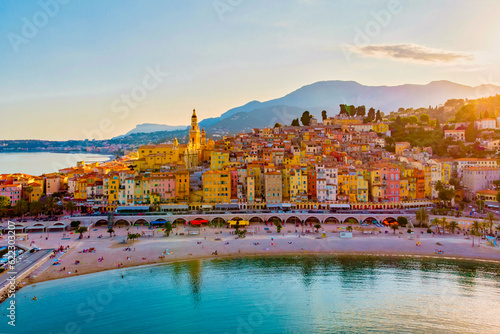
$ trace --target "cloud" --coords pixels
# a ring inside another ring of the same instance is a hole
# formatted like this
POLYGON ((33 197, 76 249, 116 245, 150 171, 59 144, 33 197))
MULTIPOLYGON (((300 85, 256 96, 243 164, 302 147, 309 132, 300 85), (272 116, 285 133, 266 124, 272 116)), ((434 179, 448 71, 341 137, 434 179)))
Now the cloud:
POLYGON ((350 49, 354 52, 366 57, 387 58, 402 61, 422 63, 432 63, 447 64, 469 62, 475 59, 472 55, 460 52, 454 52, 438 49, 430 48, 414 44, 395 44, 393 45, 374 45, 354 46, 350 49))

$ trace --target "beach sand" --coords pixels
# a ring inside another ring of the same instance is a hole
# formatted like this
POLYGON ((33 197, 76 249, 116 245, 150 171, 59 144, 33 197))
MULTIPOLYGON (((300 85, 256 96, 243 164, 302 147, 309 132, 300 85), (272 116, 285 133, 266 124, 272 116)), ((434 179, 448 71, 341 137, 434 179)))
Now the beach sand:
MULTIPOLYGON (((400 234, 389 229, 382 229, 382 233, 364 234, 358 226, 352 239, 340 239, 338 232, 338 225, 323 225, 327 238, 321 238, 321 233, 301 234, 302 228, 288 225, 278 235, 275 227, 269 227, 272 233, 265 231, 263 225, 250 228, 258 230, 254 235, 248 235, 243 239, 237 239, 230 233, 234 229, 220 228, 203 228, 200 235, 186 236, 175 235, 184 231, 184 227, 176 228, 168 238, 156 229, 154 236, 141 237, 139 241, 120 243, 126 239, 127 232, 153 234, 147 227, 131 227, 128 231, 124 227, 116 229, 116 237, 110 237, 106 227, 92 228, 90 232, 90 238, 79 239, 77 235, 66 233, 69 240, 62 240, 64 233, 51 233, 46 241, 47 234, 30 234, 29 240, 18 242, 27 246, 33 240, 39 248, 55 248, 61 246, 70 246, 69 250, 61 257, 61 265, 35 270, 31 276, 23 280, 23 286, 44 281, 114 269, 160 263, 167 263, 197 259, 248 256, 315 254, 348 254, 394 256, 422 256, 442 258, 459 258, 500 262, 500 247, 489 247, 484 242, 478 247, 479 238, 475 238, 475 247, 472 247, 472 240, 467 238, 462 234, 435 236, 420 233, 421 229, 416 229, 413 235, 406 233, 400 234), (81 253, 84 249, 96 248, 96 253, 81 253), (436 254, 435 250, 442 250, 445 254, 436 254), (100 257, 104 258, 102 262, 97 262, 100 257), (417 241, 421 241, 421 246, 417 246, 417 241), (216 250, 218 255, 211 255, 216 250)), ((310 226, 304 229, 313 230, 310 226)))

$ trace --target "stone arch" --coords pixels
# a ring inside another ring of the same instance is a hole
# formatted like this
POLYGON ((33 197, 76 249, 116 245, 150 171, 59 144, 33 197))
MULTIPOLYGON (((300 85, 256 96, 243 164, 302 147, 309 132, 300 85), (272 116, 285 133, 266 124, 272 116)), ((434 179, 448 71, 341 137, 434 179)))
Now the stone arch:
POLYGON ((359 220, 357 218, 350 216, 352 217, 346 217, 348 218, 344 219, 344 223, 355 224, 359 224, 359 220))
POLYGON ((307 218, 306 217, 305 222, 306 224, 310 224, 312 223, 314 225, 319 223, 320 224, 321 224, 321 220, 319 218, 312 216, 311 216, 307 218))
POLYGON ((288 217, 285 221, 285 223, 290 224, 298 224, 302 223, 302 220, 296 216, 292 216, 288 217))
POLYGON ((226 221, 225 219, 220 217, 216 217, 211 220, 210 224, 214 226, 220 226, 222 227, 225 223, 226 225, 226 221))
POLYGON ((378 219, 377 219, 373 217, 367 217, 361 222, 365 223, 370 224, 378 223, 378 219))
POLYGON ((264 222, 264 221, 261 217, 255 216, 251 218, 250 217, 249 222, 252 223, 263 224, 264 222))
POLYGON ((340 224, 340 220, 335 217, 331 216, 331 217, 326 218, 323 223, 328 224, 326 223, 340 224))
POLYGON ((283 220, 280 218, 276 216, 272 216, 267 219, 267 223, 275 224, 274 223, 275 219, 278 219, 283 226, 283 220))
POLYGON ((108 221, 104 219, 101 219, 97 221, 94 224, 94 226, 104 226, 102 225, 106 226, 108 225, 108 221))
POLYGON ((397 220, 397 219, 391 216, 385 218, 384 219, 382 222, 385 226, 389 226, 391 224, 398 221, 397 220))
POLYGON ((246 220, 238 216, 234 216, 236 217, 231 217, 233 218, 229 219, 229 221, 234 220, 234 221, 241 220, 239 221, 244 220, 246 220))
POLYGON ((140 218, 136 220, 133 225, 145 225, 149 226, 150 225, 148 221, 147 220, 143 218, 140 218))
POLYGON ((171 223, 174 225, 181 224, 183 225, 187 223, 187 220, 183 218, 177 218, 171 223))
POLYGON ((113 224, 116 225, 124 225, 129 226, 131 225, 130 222, 124 219, 119 219, 113 224))

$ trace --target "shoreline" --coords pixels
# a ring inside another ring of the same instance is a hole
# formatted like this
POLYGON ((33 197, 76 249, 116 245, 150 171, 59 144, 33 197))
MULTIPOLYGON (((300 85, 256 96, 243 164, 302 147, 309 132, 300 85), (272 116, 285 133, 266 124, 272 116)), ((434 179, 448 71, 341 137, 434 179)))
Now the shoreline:
POLYGON ((437 259, 455 261, 466 261, 491 264, 500 265, 500 259, 484 258, 478 258, 470 256, 454 255, 453 254, 444 256, 428 254, 406 253, 376 253, 354 252, 311 252, 305 251, 299 252, 294 251, 290 252, 270 253, 265 254, 255 253, 248 253, 228 254, 217 256, 196 256, 174 259, 167 261, 156 261, 149 263, 125 265, 119 268, 100 268, 83 272, 67 277, 54 278, 49 277, 38 279, 38 277, 32 278, 26 278, 26 283, 21 288, 45 282, 53 281, 80 276, 90 275, 103 272, 116 271, 126 269, 135 269, 160 266, 193 261, 220 260, 228 260, 246 258, 268 258, 284 256, 288 257, 301 256, 329 256, 334 257, 338 256, 355 257, 373 257, 396 258, 425 259, 437 259))

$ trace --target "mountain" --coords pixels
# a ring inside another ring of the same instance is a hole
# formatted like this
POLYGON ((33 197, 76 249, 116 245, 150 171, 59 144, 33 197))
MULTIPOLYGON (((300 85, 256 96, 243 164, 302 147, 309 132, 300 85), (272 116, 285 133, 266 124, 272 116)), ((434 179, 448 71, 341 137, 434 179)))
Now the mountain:
MULTIPOLYGON (((304 110, 310 110, 319 120, 321 110, 327 110, 329 117, 339 113, 339 104, 357 105, 364 105, 368 108, 372 107, 385 113, 396 111, 401 107, 406 108, 416 108, 440 105, 450 99, 475 99, 500 94, 500 86, 484 85, 473 87, 459 84, 448 81, 433 81, 426 85, 408 84, 396 86, 368 86, 352 81, 321 81, 300 88, 280 98, 262 102, 255 100, 238 107, 233 108, 225 112, 219 117, 204 119, 199 123, 200 127, 205 128, 207 132, 240 132, 256 127, 272 126, 277 122, 284 124, 290 124, 292 119, 300 116, 304 110)), ((138 132, 137 128, 131 131, 138 132)))
POLYGON ((141 133, 148 133, 164 131, 168 131, 183 130, 188 128, 189 127, 185 125, 179 126, 174 126, 159 124, 145 123, 137 125, 134 129, 133 129, 128 132, 124 135, 116 137, 117 138, 130 135, 132 134, 141 133))

